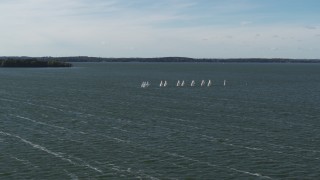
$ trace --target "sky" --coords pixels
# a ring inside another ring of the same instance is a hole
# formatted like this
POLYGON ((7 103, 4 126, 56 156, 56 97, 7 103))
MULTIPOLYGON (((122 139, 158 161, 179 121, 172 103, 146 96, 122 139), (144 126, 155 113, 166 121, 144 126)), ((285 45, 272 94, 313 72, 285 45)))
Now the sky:
POLYGON ((0 56, 84 56, 107 57, 161 57, 174 56, 199 58, 297 58, 320 59, 320 0, 315 0, 0 0, 0 56))

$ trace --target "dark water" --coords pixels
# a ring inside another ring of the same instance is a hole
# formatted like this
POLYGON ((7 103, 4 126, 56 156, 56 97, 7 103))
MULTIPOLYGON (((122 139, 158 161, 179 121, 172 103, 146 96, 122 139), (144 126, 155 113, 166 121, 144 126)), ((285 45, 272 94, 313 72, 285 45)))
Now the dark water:
POLYGON ((161 64, 125 63, 96 64, 84 63, 69 69, 14 69, 0 69, 0 179, 186 179, 284 179, 288 178, 303 179, 316 179, 320 177, 320 65, 294 64, 179 64, 169 63, 161 64), (174 87, 178 79, 188 81, 194 80, 211 79, 214 85, 210 87, 174 87), (143 89, 139 87, 142 81, 151 81, 151 87, 143 89), (167 88, 159 88, 159 80, 167 80, 169 84, 167 88), (222 86, 224 78, 228 81, 226 86, 222 86))

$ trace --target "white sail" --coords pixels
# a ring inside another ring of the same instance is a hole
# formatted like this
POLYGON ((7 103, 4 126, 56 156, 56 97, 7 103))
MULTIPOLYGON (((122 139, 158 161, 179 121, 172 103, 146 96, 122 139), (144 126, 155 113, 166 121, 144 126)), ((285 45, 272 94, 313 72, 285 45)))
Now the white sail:
POLYGON ((167 85, 167 81, 164 81, 164 82, 163 86, 166 87, 167 85))
POLYGON ((223 85, 226 86, 226 81, 225 79, 223 85))
POLYGON ((205 85, 205 81, 203 79, 201 82, 201 87, 205 85))
POLYGON ((141 85, 141 88, 145 88, 146 86, 146 82, 144 80, 141 85))
POLYGON ((176 86, 180 86, 181 85, 180 80, 178 80, 176 86))
POLYGON ((195 81, 193 79, 190 85, 190 86, 194 87, 192 86, 195 86, 195 81))
POLYGON ((210 87, 212 84, 211 80, 208 80, 207 87, 210 87))
POLYGON ((163 82, 162 79, 159 86, 162 87, 163 86, 163 82))
POLYGON ((149 87, 150 85, 151 84, 147 81, 145 84, 145 87, 149 87))
POLYGON ((184 86, 184 82, 185 84, 184 79, 181 84, 181 86, 184 86))

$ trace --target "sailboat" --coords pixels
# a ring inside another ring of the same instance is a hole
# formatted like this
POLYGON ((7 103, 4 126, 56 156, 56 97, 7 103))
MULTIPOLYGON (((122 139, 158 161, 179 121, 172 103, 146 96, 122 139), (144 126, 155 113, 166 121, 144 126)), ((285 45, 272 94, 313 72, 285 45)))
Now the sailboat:
POLYGON ((185 86, 183 85, 185 84, 184 79, 181 84, 181 86, 185 86))
POLYGON ((203 79, 201 82, 201 87, 205 85, 205 81, 203 79))
POLYGON ((163 82, 162 79, 159 86, 162 87, 163 86, 163 82))
POLYGON ((226 81, 225 79, 223 85, 226 86, 226 81))
POLYGON ((207 87, 210 87, 212 84, 211 80, 208 80, 207 87))
POLYGON ((144 80, 141 85, 141 88, 145 88, 146 86, 146 82, 144 80))
POLYGON ((164 81, 164 82, 163 86, 166 87, 167 85, 167 81, 164 81))
POLYGON ((149 87, 150 85, 151 84, 147 81, 145 84, 145 87, 149 87))
POLYGON ((179 86, 181 85, 180 80, 178 80, 176 86, 180 87, 179 86))
POLYGON ((190 85, 190 86, 194 87, 192 86, 195 86, 195 81, 193 79, 190 85))

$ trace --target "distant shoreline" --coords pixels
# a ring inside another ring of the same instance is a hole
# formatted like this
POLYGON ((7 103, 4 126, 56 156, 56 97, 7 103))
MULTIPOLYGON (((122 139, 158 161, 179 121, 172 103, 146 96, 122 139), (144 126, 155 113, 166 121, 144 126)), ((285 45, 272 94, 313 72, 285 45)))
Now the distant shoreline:
POLYGON ((24 58, 10 58, 6 59, 0 59, 0 67, 3 68, 37 68, 54 67, 56 68, 61 67, 72 67, 72 64, 70 63, 53 60, 44 61, 33 58, 28 59, 24 58))
POLYGON ((22 60, 24 61, 33 60, 49 62, 49 61, 62 62, 160 62, 158 63, 165 62, 178 62, 201 63, 320 63, 320 59, 301 59, 279 58, 225 58, 227 59, 221 58, 199 58, 177 57, 167 57, 145 58, 110 58, 94 57, 82 56, 60 57, 40 57, 12 56, 8 57, 4 56, 0 57, 0 61, 22 60))

